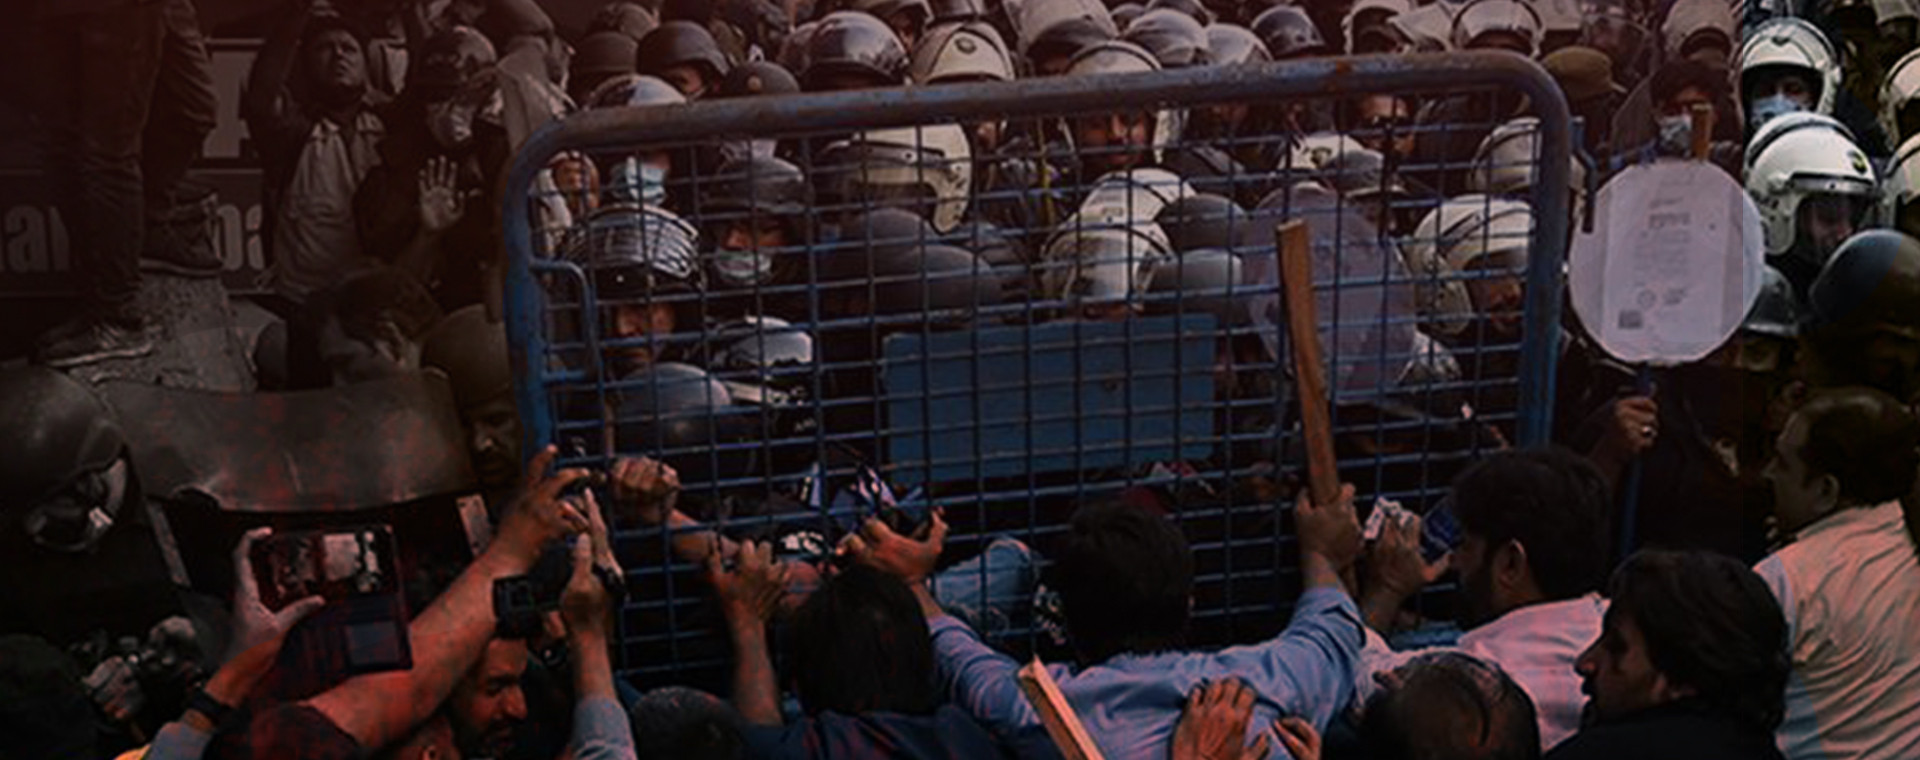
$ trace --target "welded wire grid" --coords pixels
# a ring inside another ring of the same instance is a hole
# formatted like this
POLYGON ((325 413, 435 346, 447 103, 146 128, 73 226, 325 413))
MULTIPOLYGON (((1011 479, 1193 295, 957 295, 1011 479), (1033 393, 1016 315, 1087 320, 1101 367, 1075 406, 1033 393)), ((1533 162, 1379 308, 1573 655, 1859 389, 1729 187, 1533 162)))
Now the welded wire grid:
MULTIPOLYGON (((1362 120, 1358 94, 1187 107, 1117 97, 1103 112, 974 117, 885 129, 786 130, 776 123, 735 124, 692 143, 624 142, 560 154, 553 161, 592 166, 598 183, 531 186, 539 337, 521 380, 544 399, 549 416, 528 423, 562 445, 566 465, 605 466, 613 455, 657 457, 681 474, 679 509, 698 524, 661 528, 616 509, 616 544, 629 575, 620 666, 647 681, 724 685, 729 652, 722 619, 691 556, 719 536, 772 541, 783 558, 829 571, 834 543, 874 515, 910 531, 938 507, 951 527, 944 567, 979 555, 999 536, 1023 542, 1040 569, 1079 505, 1117 498, 1169 513, 1192 543, 1196 571, 1191 643, 1205 647, 1264 640, 1283 628, 1297 587, 1290 509, 1305 474, 1275 243, 1279 223, 1303 219, 1313 240, 1314 290, 1343 480, 1357 484, 1363 520, 1379 498, 1425 513, 1469 460, 1516 436, 1523 340, 1553 341, 1521 328, 1539 146, 1492 150, 1516 134, 1514 91, 1486 87, 1408 94, 1399 115, 1362 120), (806 194, 795 197, 783 167, 749 156, 776 157, 797 168, 806 194), (1112 134, 1151 132, 1153 144, 1113 147, 1112 134), (998 134, 993 151, 974 148, 989 131, 998 134)), ((935 585, 992 642, 1018 656, 1067 652, 1042 574, 1004 576, 1006 546, 935 585)), ((1443 587, 1417 600, 1418 614, 1446 619, 1450 596, 1443 587)))

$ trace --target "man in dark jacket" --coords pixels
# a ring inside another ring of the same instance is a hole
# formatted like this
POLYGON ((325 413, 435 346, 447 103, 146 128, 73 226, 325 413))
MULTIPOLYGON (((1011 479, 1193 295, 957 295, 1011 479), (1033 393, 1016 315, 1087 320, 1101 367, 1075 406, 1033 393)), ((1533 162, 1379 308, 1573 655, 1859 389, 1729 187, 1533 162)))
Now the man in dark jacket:
POLYGON ((1761 578, 1738 561, 1713 553, 1649 551, 1630 557, 1614 575, 1602 635, 1580 658, 1576 666, 1590 699, 1585 728, 1545 756, 1550 760, 1584 760, 1591 758, 1715 760, 1721 758, 1755 760, 1782 758, 1772 736, 1784 713, 1784 691, 1789 672, 1784 614, 1761 578))

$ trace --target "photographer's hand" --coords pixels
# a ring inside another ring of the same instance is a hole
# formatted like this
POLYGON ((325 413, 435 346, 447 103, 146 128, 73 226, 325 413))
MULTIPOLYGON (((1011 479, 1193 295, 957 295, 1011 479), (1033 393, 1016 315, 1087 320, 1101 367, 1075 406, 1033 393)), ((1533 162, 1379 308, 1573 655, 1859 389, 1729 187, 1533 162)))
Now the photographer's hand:
POLYGON ((258 645, 272 642, 275 653, 279 642, 293 625, 325 604, 325 600, 317 595, 290 602, 277 612, 267 609, 260 596, 251 556, 255 544, 271 536, 273 528, 262 526, 248 531, 242 536, 233 554, 235 586, 232 608, 234 628, 227 655, 223 660, 228 660, 258 645))

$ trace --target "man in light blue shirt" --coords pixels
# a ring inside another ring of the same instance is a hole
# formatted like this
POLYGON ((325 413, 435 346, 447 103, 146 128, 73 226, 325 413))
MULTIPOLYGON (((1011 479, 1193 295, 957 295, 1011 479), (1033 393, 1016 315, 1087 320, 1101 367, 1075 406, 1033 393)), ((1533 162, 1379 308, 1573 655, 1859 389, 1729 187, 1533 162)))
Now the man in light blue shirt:
MULTIPOLYGON (((1193 561, 1184 537, 1162 516, 1129 504, 1107 503, 1084 506, 1075 516, 1050 578, 1060 594, 1067 628, 1078 655, 1076 664, 1048 666, 1063 694, 1107 758, 1164 758, 1189 693, 1209 682, 1238 677, 1258 693, 1252 728, 1257 735, 1281 716, 1301 716, 1321 730, 1352 695, 1352 675, 1362 644, 1362 618, 1339 576, 1357 557, 1361 542, 1349 485, 1333 505, 1315 506, 1302 497, 1295 510, 1304 590, 1287 629, 1267 642, 1210 652, 1185 651, 1183 637, 1191 607, 1193 561)), ((1022 694, 1015 675, 1021 664, 985 645, 968 626, 943 612, 924 583, 938 557, 946 526, 937 519, 926 541, 905 539, 873 521, 843 547, 856 558, 904 578, 920 597, 933 637, 937 674, 950 699, 1010 744, 1043 730, 1039 718, 1022 694)))

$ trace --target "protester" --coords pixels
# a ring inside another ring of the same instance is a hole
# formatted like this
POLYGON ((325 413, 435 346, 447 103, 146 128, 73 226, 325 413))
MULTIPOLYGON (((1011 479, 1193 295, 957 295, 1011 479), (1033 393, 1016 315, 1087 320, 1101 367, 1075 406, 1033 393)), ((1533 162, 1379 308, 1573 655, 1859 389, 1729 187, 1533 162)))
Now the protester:
POLYGON ((1609 606, 1602 635, 1578 659, 1583 690, 1592 696, 1592 720, 1580 732, 1545 755, 1548 759, 1641 757, 1694 758, 1781 758, 1772 736, 1781 719, 1783 693, 1788 677, 1786 621, 1762 579, 1735 560, 1719 555, 1648 550, 1630 557, 1614 574, 1608 586, 1609 606))
POLYGON ((1910 494, 1920 467, 1920 425, 1909 408, 1882 392, 1858 387, 1818 391, 1789 420, 1765 475, 1774 489, 1775 528, 1785 545, 1754 567, 1786 614, 1793 678, 1787 687, 1786 718, 1779 730, 1780 748, 1790 758, 1843 756, 1865 758, 1905 757, 1920 750, 1920 726, 1908 719, 1920 697, 1920 634, 1911 623, 1920 612, 1920 552, 1904 529, 1900 499, 1910 494))
MULTIPOLYGON (((1303 495, 1295 506, 1304 589, 1289 629, 1266 643, 1208 653, 1182 651, 1192 591, 1192 559, 1185 539, 1161 518, 1127 503, 1092 504, 1075 513, 1071 538, 1059 554, 1054 577, 1080 669, 1057 665, 1048 668, 1103 750, 1116 756, 1166 751, 1183 695, 1204 679, 1256 674, 1252 686, 1267 698, 1256 712, 1263 724, 1286 712, 1323 728, 1351 695, 1351 675, 1361 641, 1362 623, 1338 576, 1358 555, 1358 534, 1348 485, 1334 503, 1315 506, 1303 495)), ((1020 694, 1014 660, 986 646, 972 630, 943 611, 922 582, 933 573, 945 533, 936 518, 933 533, 921 540, 903 537, 874 520, 842 545, 848 554, 905 580, 918 596, 932 631, 936 667, 945 692, 1004 742, 1017 742, 1040 727, 1038 715, 1020 694)))
POLYGON ((1369 555, 1367 590, 1361 600, 1370 629, 1355 680, 1357 705, 1370 710, 1380 675, 1392 672, 1417 654, 1391 652, 1377 632, 1391 632, 1390 622, 1408 597, 1439 577, 1448 563, 1459 572, 1461 634, 1458 650, 1493 664, 1523 688, 1538 719, 1538 745, 1551 750, 1578 730, 1587 698, 1574 673, 1574 662, 1600 632, 1607 604, 1598 593, 1610 559, 1609 490, 1600 472, 1580 456, 1561 450, 1498 452, 1475 464, 1456 479, 1449 501, 1465 536, 1452 554, 1430 565, 1420 554, 1418 519, 1406 525, 1387 524, 1369 555))

